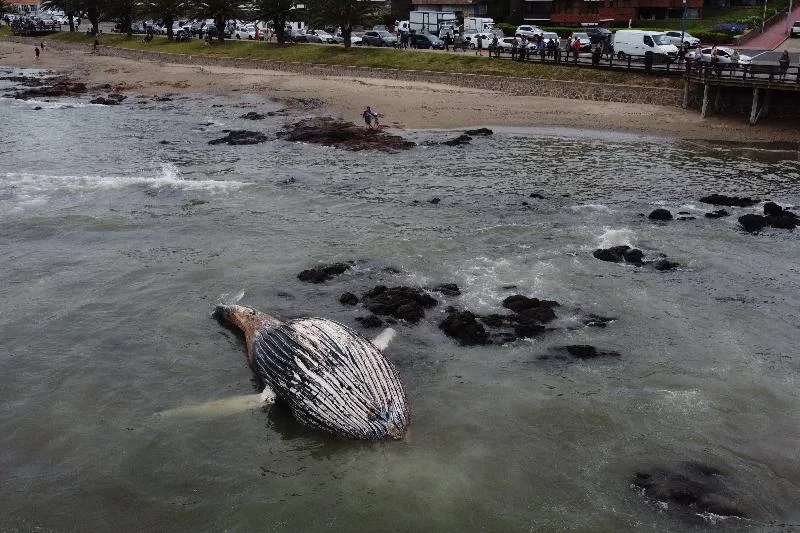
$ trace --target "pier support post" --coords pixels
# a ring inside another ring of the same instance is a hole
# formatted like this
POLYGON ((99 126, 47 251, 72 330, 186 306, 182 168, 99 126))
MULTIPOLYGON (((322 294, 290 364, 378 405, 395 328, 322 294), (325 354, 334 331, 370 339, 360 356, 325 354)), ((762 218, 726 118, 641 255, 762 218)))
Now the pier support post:
POLYGON ((722 87, 721 85, 716 88, 713 107, 713 111, 718 114, 720 107, 721 95, 722 91, 722 87))
POLYGON ((701 112, 701 118, 705 118, 707 113, 710 87, 710 85, 707 81, 704 86, 703 98, 701 112))
POLYGON ((753 90, 753 98, 750 117, 749 123, 752 125, 756 124, 759 117, 759 103, 760 89, 756 87, 753 90))
POLYGON ((685 110, 688 106, 689 100, 689 91, 690 85, 688 79, 684 79, 683 103, 683 107, 685 110))

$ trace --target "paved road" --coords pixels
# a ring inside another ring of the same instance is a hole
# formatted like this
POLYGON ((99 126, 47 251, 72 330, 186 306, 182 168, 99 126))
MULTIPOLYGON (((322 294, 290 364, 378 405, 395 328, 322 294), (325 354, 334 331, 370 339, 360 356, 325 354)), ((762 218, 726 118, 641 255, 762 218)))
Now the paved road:
MULTIPOLYGON (((774 50, 779 47, 788 35, 787 20, 784 16, 782 21, 769 28, 763 33, 748 42, 747 45, 752 48, 766 50, 774 50)), ((800 20, 800 3, 793 9, 789 21, 800 20)))

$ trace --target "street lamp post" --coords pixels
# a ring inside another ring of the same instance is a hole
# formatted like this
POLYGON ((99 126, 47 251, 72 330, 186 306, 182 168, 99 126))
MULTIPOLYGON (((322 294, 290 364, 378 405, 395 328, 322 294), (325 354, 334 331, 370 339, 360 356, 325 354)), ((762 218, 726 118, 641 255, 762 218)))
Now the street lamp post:
POLYGON ((792 25, 792 0, 789 0, 788 10, 787 17, 787 31, 786 29, 787 34, 790 34, 792 25))
POLYGON ((767 0, 764 0, 764 6, 762 22, 762 33, 763 33, 765 26, 766 17, 767 9, 767 0))
POLYGON ((681 44, 681 48, 683 45, 685 37, 685 32, 687 13, 687 0, 683 0, 682 2, 683 6, 682 19, 681 44))

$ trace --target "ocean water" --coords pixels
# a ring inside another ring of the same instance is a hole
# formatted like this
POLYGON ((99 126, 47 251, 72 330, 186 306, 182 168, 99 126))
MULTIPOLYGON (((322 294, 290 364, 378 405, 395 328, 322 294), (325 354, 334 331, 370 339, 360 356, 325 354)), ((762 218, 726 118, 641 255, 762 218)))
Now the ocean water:
MULTIPOLYGON (((797 232, 769 229, 755 236, 738 230, 736 216, 762 208, 728 208, 734 216, 710 221, 699 197, 715 192, 758 197, 791 206, 800 205, 798 153, 555 128, 502 128, 466 147, 421 146, 403 153, 353 152, 274 140, 256 146, 209 146, 226 129, 255 129, 272 137, 286 122, 315 112, 295 111, 254 122, 236 118, 247 111, 278 111, 285 105, 257 95, 177 95, 169 103, 132 95, 119 107, 87 105, 88 98, 40 102, 0 99, 0 256, 0 531, 521 531, 800 531, 800 361, 799 357, 800 249, 797 232), (445 298, 416 326, 402 324, 386 355, 397 367, 413 408, 412 430, 402 442, 367 443, 342 440, 299 426, 284 409, 166 418, 159 413, 255 391, 241 340, 210 317, 215 302, 244 289, 243 303, 285 318, 312 315, 331 318, 364 331, 354 319, 367 312, 338 303, 341 292, 363 293, 377 284, 426 286, 455 281, 464 294, 445 298), (517 293, 560 301, 558 330, 504 346, 460 347, 436 327, 448 304, 482 313, 501 312, 502 298, 517 293), (637 471, 696 460, 720 468, 747 519, 701 516, 646 498, 630 484, 637 471), (593 249, 625 243, 681 263, 679 270, 664 273, 595 260, 593 249), (354 269, 321 286, 301 283, 296 274, 319 263, 356 260, 354 269), (584 361, 541 360, 553 347, 588 343, 621 356, 584 361), (644 216, 657 206, 690 213, 696 219, 655 224, 644 216), (603 329, 582 327, 577 317, 586 312, 617 319, 603 329)), ((402 131, 417 142, 446 140, 458 132, 402 131)))

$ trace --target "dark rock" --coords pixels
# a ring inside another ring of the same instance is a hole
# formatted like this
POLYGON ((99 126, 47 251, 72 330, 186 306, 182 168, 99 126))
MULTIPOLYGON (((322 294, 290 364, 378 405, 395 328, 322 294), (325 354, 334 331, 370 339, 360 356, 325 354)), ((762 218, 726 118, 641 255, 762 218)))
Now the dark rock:
POLYGON ((493 131, 491 129, 485 128, 477 128, 479 129, 474 129, 463 132, 467 135, 476 136, 481 136, 479 135, 486 136, 493 135, 493 131))
POLYGON ((654 220, 661 221, 665 221, 672 220, 673 216, 669 210, 661 208, 652 211, 648 216, 649 219, 654 220))
POLYGON ((677 218, 678 221, 685 221, 694 220, 697 218, 693 216, 682 216, 677 218))
POLYGON ((766 217, 767 223, 770 227, 781 229, 794 229, 798 224, 798 218, 795 214, 784 211, 778 215, 770 215, 766 217))
POLYGON ((239 117, 240 119, 255 120, 262 120, 266 118, 266 115, 254 112, 251 111, 242 115, 239 117))
POLYGON ((676 214, 681 215, 689 215, 692 213, 684 211, 680 211, 676 214))
POLYGON ((783 213, 783 209, 781 206, 774 202, 769 201, 764 204, 763 210, 765 215, 779 215, 783 213))
POLYGON ((159 97, 154 97, 154 100, 160 102, 167 102, 172 101, 172 98, 167 96, 163 96, 159 97))
POLYGON ((22 76, 6 76, 0 77, 0 81, 1 80, 9 81, 26 87, 37 87, 42 85, 45 83, 46 79, 36 77, 22 76))
POLYGON ((438 292, 446 296, 457 296, 461 295, 461 291, 457 285, 453 283, 448 283, 444 284, 440 284, 432 289, 433 291, 438 292))
POLYGON ((764 228, 767 224, 767 220, 765 216, 754 214, 746 214, 738 218, 738 221, 745 231, 751 232, 755 232, 764 228))
POLYGON ((747 207, 757 204, 758 200, 745 197, 728 196, 719 194, 714 194, 700 198, 700 202, 718 206, 747 207))
POLYGON ((120 105, 120 101, 115 99, 102 97, 98 97, 93 99, 88 102, 92 104, 109 105, 107 106, 116 105, 120 105))
POLYGON ((721 210, 712 211, 712 212, 705 213, 705 217, 714 219, 729 216, 729 212, 723 209, 719 209, 721 210))
POLYGON ((356 319, 363 327, 370 328, 378 328, 383 327, 384 323, 380 318, 374 315, 370 315, 365 317, 357 317, 356 319))
POLYGON ((746 517, 747 513, 739 507, 738 501, 727 486, 725 474, 713 467, 695 462, 686 462, 673 469, 657 467, 637 472, 632 482, 634 486, 639 487, 647 498, 675 505, 679 508, 692 514, 711 513, 722 516, 746 517))
POLYGON ((222 104, 212 104, 211 108, 217 108, 224 107, 224 105, 222 104))
POLYGON ((107 98, 116 100, 120 102, 126 99, 128 97, 127 96, 117 93, 110 93, 107 98))
POLYGON ((534 319, 527 317, 517 317, 517 323, 515 324, 513 329, 515 334, 519 337, 528 338, 534 337, 545 332, 546 328, 534 319))
POLYGON ((283 131, 278 133, 278 136, 288 141, 320 144, 353 151, 368 150, 368 149, 388 151, 393 150, 406 150, 414 147, 415 143, 406 140, 399 136, 389 134, 379 130, 356 126, 355 124, 327 117, 316 117, 302 120, 289 126, 283 131))
POLYGON ((436 306, 438 301, 418 288, 400 286, 396 287, 377 286, 364 294, 361 300, 363 305, 374 314, 379 315, 391 316, 414 323, 418 322, 424 315, 426 309, 436 306))
POLYGON ((319 284, 329 280, 336 276, 341 274, 350 268, 350 265, 343 263, 334 263, 336 264, 325 265, 305 270, 299 273, 297 277, 302 281, 319 284))
POLYGON ((542 199, 546 198, 542 195, 538 193, 531 193, 529 196, 529 198, 542 199))
POLYGON ((459 311, 451 310, 446 318, 439 323, 439 328, 448 336, 455 339, 463 346, 478 345, 483 345, 488 343, 489 339, 489 335, 485 329, 477 320, 475 315, 469 311, 459 311))
POLYGON ((434 204, 434 205, 439 204, 441 200, 440 199, 439 197, 435 197, 430 200, 429 199, 429 203, 434 204))
POLYGON ((348 305, 356 305, 359 301, 357 296, 350 292, 345 292, 340 296, 339 300, 341 304, 348 305))
POLYGON ((496 328, 505 327, 509 327, 513 326, 514 321, 512 315, 507 315, 494 314, 481 317, 481 321, 485 324, 490 327, 496 328))
POLYGON ((469 144, 472 139, 469 135, 463 134, 455 138, 441 143, 442 145, 453 146, 457 146, 469 144))
POLYGON ((562 348, 572 356, 581 359, 589 359, 604 356, 618 357, 621 355, 617 352, 611 351, 598 351, 594 346, 588 345, 569 345, 562 348))
POLYGON ((71 96, 81 95, 87 91, 85 83, 74 82, 66 78, 58 78, 52 81, 52 85, 45 85, 24 90, 15 94, 14 98, 19 99, 42 98, 49 98, 71 96))
POLYGON ((32 109, 35 110, 42 110, 42 107, 40 106, 36 106, 32 109))
POLYGON ((651 264, 655 270, 660 271, 665 271, 672 270, 680 266, 679 263, 673 262, 666 259, 662 259, 652 262, 651 264))
POLYGON ((159 141, 159 144, 165 145, 169 145, 172 144, 172 143, 166 140, 163 140, 159 141))
POLYGON ((597 249, 591 254, 596 258, 603 261, 610 262, 621 262, 623 259, 621 254, 616 254, 610 249, 597 249))
POLYGON ((268 140, 267 136, 259 132, 244 130, 232 130, 224 137, 209 141, 208 144, 213 145, 223 144, 223 143, 231 145, 249 145, 262 143, 268 140))
POLYGON ((528 202, 524 201, 521 203, 523 206, 527 206, 529 205, 528 202))
POLYGON ((641 265, 643 260, 643 252, 638 249, 630 249, 623 252, 622 256, 626 262, 634 264, 641 265))
POLYGON ((559 303, 551 300, 541 300, 537 298, 529 298, 523 295, 511 295, 503 300, 502 306, 515 312, 520 313, 527 310, 539 308, 550 308, 559 306, 559 303))

